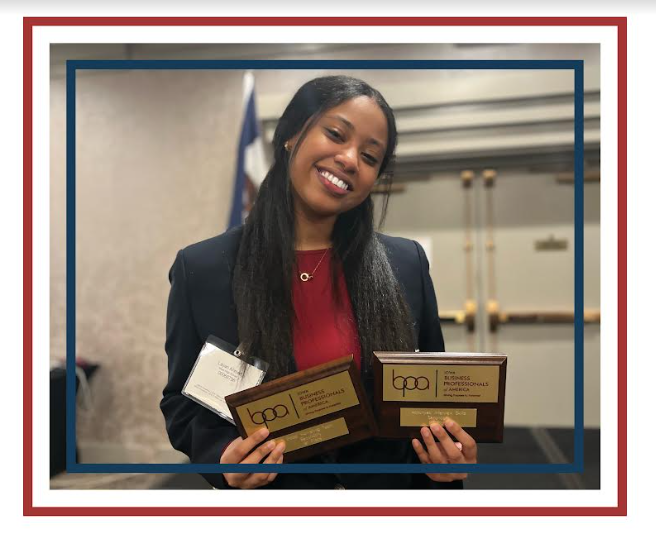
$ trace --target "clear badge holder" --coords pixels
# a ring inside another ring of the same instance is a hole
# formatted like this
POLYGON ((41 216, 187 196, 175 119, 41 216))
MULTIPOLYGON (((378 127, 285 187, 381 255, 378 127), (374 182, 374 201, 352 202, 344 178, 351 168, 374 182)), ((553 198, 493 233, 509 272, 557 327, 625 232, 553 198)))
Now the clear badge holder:
POLYGON ((182 390, 183 395, 205 407, 233 424, 235 424, 225 400, 226 396, 260 385, 264 378, 269 365, 267 362, 247 355, 218 337, 210 335, 201 349, 193 368, 182 390))

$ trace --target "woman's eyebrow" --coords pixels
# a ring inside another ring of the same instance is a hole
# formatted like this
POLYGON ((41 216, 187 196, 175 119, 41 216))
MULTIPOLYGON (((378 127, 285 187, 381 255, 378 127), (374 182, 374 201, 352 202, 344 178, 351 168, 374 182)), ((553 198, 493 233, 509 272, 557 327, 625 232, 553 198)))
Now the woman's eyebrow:
MULTIPOLYGON (((340 121, 349 129, 353 131, 355 128, 352 123, 342 116, 338 115, 326 115, 326 118, 332 118, 340 121)), ((368 142, 382 148, 384 144, 378 140, 374 138, 369 138, 367 142, 368 142)))

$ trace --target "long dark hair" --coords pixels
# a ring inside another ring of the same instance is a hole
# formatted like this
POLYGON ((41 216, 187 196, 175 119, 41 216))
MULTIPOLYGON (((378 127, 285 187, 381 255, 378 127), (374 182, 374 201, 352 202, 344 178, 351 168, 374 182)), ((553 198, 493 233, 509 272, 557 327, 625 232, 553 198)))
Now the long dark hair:
MULTIPOLYGON (((261 186, 255 203, 245 223, 233 276, 233 290, 238 317, 239 335, 244 351, 269 362, 270 368, 267 378, 281 376, 294 369, 292 330, 294 314, 292 298, 292 283, 296 267, 294 209, 288 166, 310 127, 328 110, 348 100, 361 96, 369 97, 379 105, 387 120, 388 135, 386 152, 381 162, 378 180, 386 188, 380 222, 384 220, 392 177, 392 163, 397 140, 396 124, 392 110, 380 93, 363 81, 345 76, 327 76, 309 81, 298 90, 280 118, 273 138, 274 162, 261 186), (285 142, 300 134, 291 155, 285 148, 285 142)), ((415 338, 410 311, 388 260, 386 252, 375 232, 373 201, 369 195, 360 205, 338 216, 332 232, 333 258, 341 263, 357 326, 365 371, 369 372, 372 350, 414 350, 415 338)), ((333 289, 337 287, 337 270, 333 264, 333 289)))

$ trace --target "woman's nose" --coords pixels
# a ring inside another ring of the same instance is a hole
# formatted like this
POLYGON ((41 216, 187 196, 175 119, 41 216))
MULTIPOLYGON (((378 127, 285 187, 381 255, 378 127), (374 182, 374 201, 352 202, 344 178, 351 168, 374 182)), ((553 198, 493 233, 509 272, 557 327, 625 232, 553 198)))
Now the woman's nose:
POLYGON ((341 165, 345 171, 351 171, 349 172, 357 171, 358 167, 357 147, 353 146, 344 146, 338 153, 335 157, 335 161, 341 165))

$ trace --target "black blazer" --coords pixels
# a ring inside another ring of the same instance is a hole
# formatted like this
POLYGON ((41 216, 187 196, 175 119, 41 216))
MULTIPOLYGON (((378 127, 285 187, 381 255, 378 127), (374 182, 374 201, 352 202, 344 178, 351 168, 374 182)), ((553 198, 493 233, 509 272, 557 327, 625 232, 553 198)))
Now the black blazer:
MULTIPOLYGON (((168 380, 160 405, 172 447, 185 453, 193 463, 217 464, 226 445, 239 435, 235 427, 209 410, 182 395, 181 390, 206 339, 211 333, 235 346, 239 344, 236 311, 231 291, 232 273, 242 233, 242 226, 218 236, 187 247, 179 252, 169 273, 171 287, 168 304, 165 347, 168 357, 168 380)), ((414 318, 417 347, 422 351, 445 351, 433 285, 429 273, 428 261, 422 248, 415 241, 379 234, 414 318)), ((462 488, 462 482, 434 483, 424 474, 302 474, 281 473, 266 488, 308 488, 325 489, 339 487, 368 489, 435 488, 462 488)), ((409 440, 370 439, 341 449, 334 454, 317 456, 309 459, 305 463, 418 463, 416 455, 409 440)), ((227 488, 222 474, 202 474, 216 488, 227 488)), ((371 390, 370 376, 363 375, 364 389, 371 390)))

